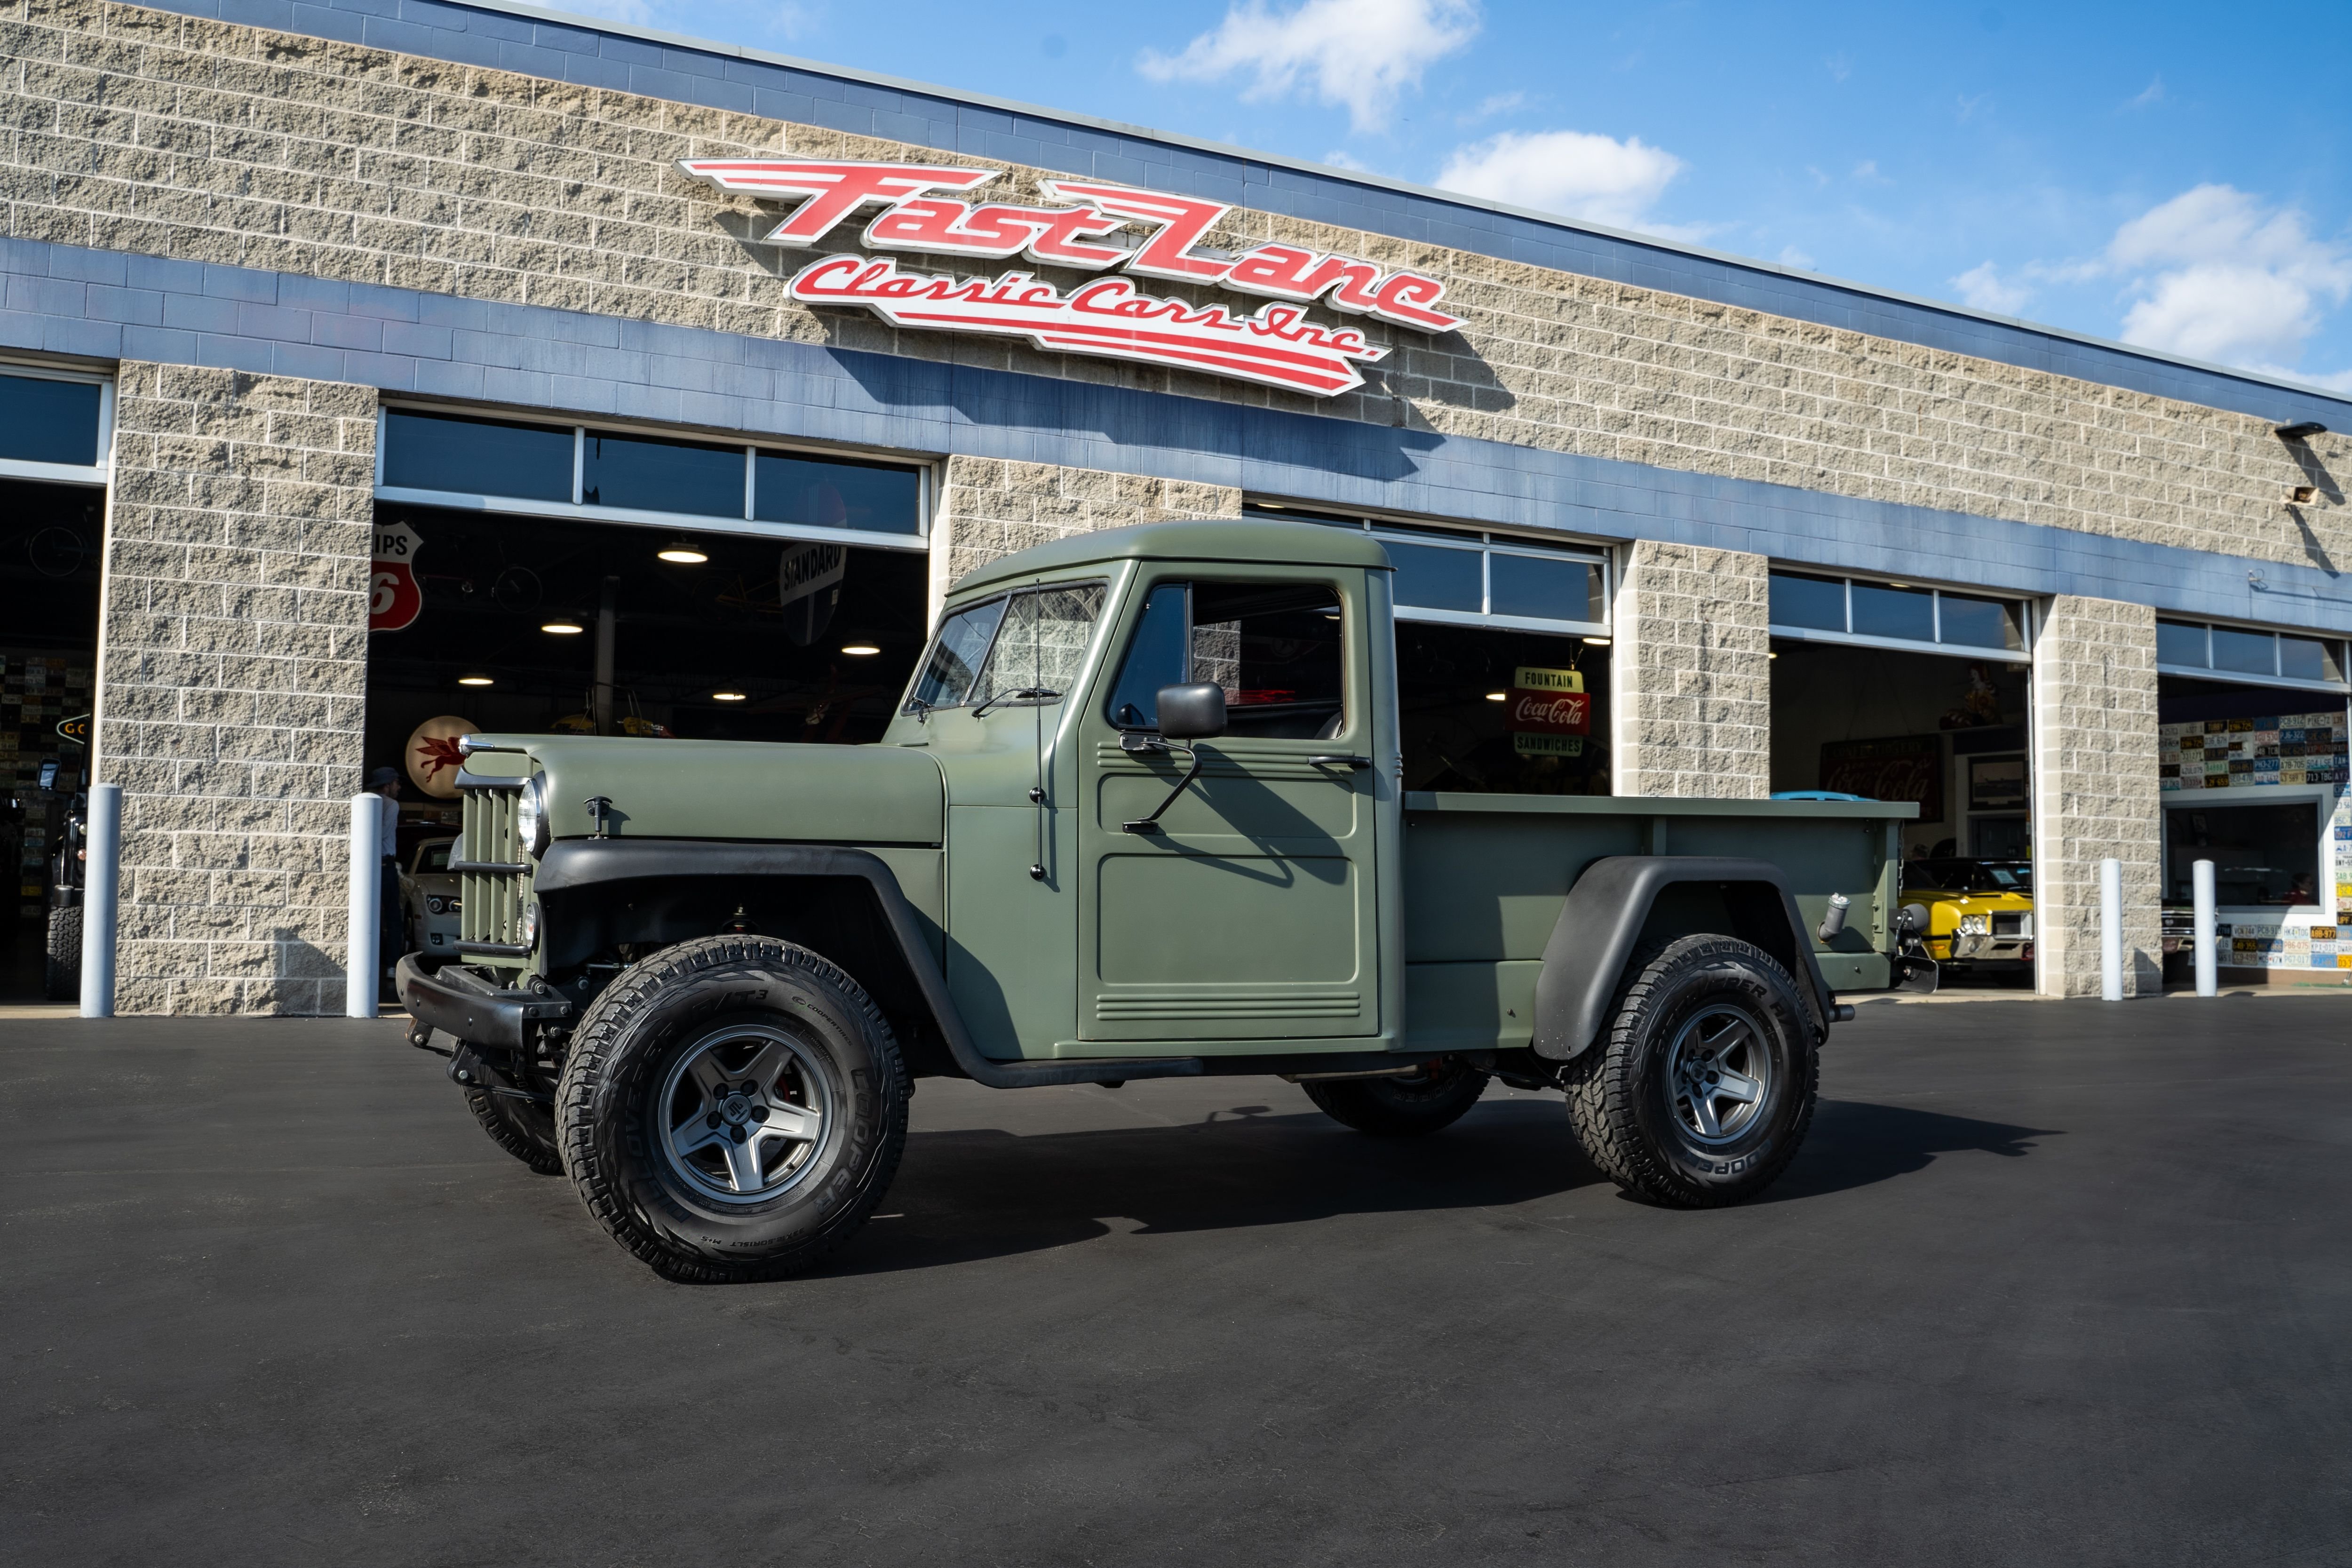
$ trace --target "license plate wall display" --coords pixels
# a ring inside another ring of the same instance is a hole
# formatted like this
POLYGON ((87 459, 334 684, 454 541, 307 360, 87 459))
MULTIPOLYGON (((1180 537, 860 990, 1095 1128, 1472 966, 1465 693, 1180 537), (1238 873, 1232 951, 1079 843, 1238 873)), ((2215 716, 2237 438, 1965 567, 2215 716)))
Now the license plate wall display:
POLYGON ((2347 780, 2346 718, 2341 710, 2216 721, 2196 721, 2159 725, 2158 736, 2159 788, 2172 790, 2274 784, 2344 784, 2347 780))

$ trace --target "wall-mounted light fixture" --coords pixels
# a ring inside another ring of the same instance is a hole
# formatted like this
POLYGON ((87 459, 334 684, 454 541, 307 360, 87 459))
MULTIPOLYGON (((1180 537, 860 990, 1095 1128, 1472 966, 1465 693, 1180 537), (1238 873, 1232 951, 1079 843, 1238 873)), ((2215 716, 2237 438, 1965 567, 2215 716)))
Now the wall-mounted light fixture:
POLYGON ((2306 505, 2313 502, 2316 496, 2316 487, 2309 485, 2292 487, 2288 498, 2288 505, 2306 505))
POLYGON ((2281 438, 2292 441, 2303 441, 2313 436, 2326 433, 2327 428, 2325 425, 2315 421, 2303 421, 2277 427, 2273 433, 2281 438))

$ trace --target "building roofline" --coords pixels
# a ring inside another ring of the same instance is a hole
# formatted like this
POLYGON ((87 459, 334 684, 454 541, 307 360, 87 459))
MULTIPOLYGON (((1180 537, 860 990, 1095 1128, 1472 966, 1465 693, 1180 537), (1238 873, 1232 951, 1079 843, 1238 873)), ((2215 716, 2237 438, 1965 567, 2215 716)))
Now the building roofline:
POLYGON ((2352 395, 2305 381, 2179 355, 2033 321, 1633 230, 1622 229, 1374 174, 1011 99, 689 35, 600 18, 517 0, 454 0, 466 7, 490 10, 689 49, 766 63, 891 89, 953 100, 1034 119, 1080 126, 1125 138, 1175 146, 1513 217, 1574 233, 1582 233, 1981 321, 2164 363, 2339 401, 2352 401, 2352 395))

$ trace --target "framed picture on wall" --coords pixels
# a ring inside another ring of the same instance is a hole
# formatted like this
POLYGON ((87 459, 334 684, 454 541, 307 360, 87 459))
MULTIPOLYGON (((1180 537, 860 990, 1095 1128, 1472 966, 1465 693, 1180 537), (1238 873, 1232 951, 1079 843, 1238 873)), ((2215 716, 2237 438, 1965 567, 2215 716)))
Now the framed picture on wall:
POLYGON ((2023 755, 1969 758, 1969 791, 1970 810, 1998 810, 2023 808, 2027 803, 2027 761, 2023 755))

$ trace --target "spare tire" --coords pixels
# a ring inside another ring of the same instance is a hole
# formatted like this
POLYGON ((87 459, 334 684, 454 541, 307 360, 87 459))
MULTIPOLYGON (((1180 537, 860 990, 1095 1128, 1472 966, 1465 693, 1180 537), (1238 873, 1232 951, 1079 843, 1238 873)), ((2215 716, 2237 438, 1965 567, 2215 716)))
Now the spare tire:
POLYGON ((1357 1131, 1382 1137, 1419 1136, 1437 1131, 1457 1121, 1475 1104, 1487 1084, 1489 1075, 1451 1056, 1429 1062, 1414 1076, 1308 1080, 1301 1084, 1311 1101, 1330 1117, 1357 1131))
POLYGON ((1568 1104, 1578 1140, 1592 1163, 1626 1192, 1651 1203, 1683 1208, 1719 1206, 1747 1200, 1769 1186, 1794 1156, 1810 1125, 1818 1089, 1818 1039, 1813 1016, 1787 971, 1760 947, 1718 934, 1684 937, 1637 961, 1601 1037, 1571 1061, 1564 1073, 1568 1104))

